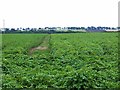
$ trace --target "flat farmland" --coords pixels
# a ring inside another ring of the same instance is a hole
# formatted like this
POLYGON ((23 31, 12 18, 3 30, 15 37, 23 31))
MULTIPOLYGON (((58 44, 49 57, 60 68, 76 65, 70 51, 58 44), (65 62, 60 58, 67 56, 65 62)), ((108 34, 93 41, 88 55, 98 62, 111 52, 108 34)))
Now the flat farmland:
POLYGON ((118 88, 119 86, 118 62, 118 33, 114 33, 110 32, 112 33, 82 33, 60 34, 3 34, 2 37, 2 72, 3 70, 2 77, 3 77, 2 82, 2 87, 5 88, 61 88, 70 89, 77 88, 81 89, 90 88, 118 88))

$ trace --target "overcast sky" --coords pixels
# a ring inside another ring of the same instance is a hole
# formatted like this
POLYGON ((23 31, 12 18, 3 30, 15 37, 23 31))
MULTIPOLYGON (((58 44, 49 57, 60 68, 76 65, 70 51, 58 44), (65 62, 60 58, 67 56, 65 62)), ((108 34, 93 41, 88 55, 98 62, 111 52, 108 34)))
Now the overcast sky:
POLYGON ((118 1, 120 0, 0 0, 0 28, 4 27, 3 26, 3 19, 5 19, 5 26, 10 28, 12 27, 16 28, 17 27, 44 27, 49 26, 49 27, 53 26, 57 27, 58 26, 62 27, 71 26, 111 26, 115 26, 115 28, 118 24, 118 1))

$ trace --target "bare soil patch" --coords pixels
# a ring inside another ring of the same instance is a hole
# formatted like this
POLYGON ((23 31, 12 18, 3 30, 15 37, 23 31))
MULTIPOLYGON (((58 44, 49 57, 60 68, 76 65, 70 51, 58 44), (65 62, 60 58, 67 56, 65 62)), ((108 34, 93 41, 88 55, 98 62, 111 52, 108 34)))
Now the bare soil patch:
POLYGON ((38 50, 43 51, 43 50, 47 50, 49 48, 45 46, 39 46, 37 47, 31 48, 30 53, 31 55, 34 51, 38 50))
POLYGON ((42 40, 42 43, 38 46, 34 47, 29 50, 29 54, 31 54, 35 51, 38 50, 43 51, 48 49, 49 37, 48 36, 46 37, 42 40))
POLYGON ((30 49, 32 50, 45 50, 49 47, 43 46, 39 46, 37 47, 30 49))

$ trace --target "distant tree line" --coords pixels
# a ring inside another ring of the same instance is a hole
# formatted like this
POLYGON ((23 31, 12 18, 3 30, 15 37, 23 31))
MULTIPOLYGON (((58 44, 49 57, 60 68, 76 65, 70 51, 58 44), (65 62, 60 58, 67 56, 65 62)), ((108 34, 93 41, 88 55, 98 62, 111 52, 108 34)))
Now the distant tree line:
POLYGON ((6 34, 9 33, 45 33, 49 34, 54 33, 78 33, 79 31, 68 30, 66 31, 60 30, 62 31, 50 30, 28 30, 30 31, 23 30, 23 31, 12 29, 10 30, 6 28, 5 31, 2 31, 3 35, 5 32, 6 34))
POLYGON ((65 28, 57 27, 52 27, 38 28, 28 28, 30 27, 26 28, 16 28, 18 29, 12 28, 3 28, 5 29, 0 31, 3 33, 49 33, 47 34, 56 33, 71 33, 86 32, 105 32, 107 30, 120 30, 120 27, 114 28, 116 27, 100 27, 102 26, 96 27, 93 26, 89 27, 63 27, 65 28))

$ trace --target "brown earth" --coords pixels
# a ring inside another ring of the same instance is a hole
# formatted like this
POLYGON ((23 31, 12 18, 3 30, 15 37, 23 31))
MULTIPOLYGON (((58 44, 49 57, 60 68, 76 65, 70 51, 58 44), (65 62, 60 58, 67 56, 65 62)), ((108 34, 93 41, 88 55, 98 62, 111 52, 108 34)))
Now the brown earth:
POLYGON ((40 50, 45 50, 49 47, 43 46, 37 46, 39 47, 32 48, 31 51, 40 50))
POLYGON ((38 50, 43 51, 48 49, 48 44, 47 46, 48 42, 48 38, 50 37, 45 37, 43 40, 43 41, 39 46, 31 48, 29 51, 30 56, 34 51, 38 50))
POLYGON ((39 46, 37 47, 31 48, 29 52, 31 55, 34 51, 38 50, 43 51, 43 50, 47 50, 49 48, 45 46, 39 46))

